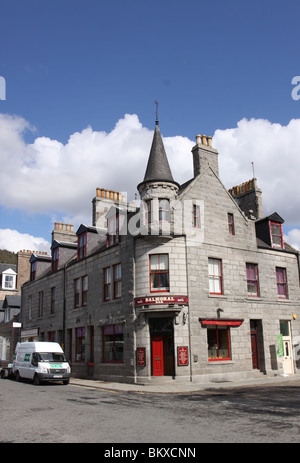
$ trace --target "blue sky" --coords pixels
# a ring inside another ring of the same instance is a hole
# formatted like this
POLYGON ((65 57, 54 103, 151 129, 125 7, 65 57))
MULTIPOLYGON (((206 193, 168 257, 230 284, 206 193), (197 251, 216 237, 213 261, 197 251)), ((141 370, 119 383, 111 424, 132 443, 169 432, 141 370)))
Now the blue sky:
MULTIPOLYGON (((49 240, 54 221, 72 220, 77 225, 91 213, 91 201, 97 186, 115 189, 126 187, 124 171, 117 171, 125 155, 140 150, 142 160, 140 169, 145 169, 155 120, 154 100, 158 99, 160 126, 176 171, 175 161, 182 157, 176 141, 182 150, 189 148, 197 133, 216 135, 225 185, 230 187, 251 177, 250 161, 255 160, 256 172, 267 198, 267 212, 275 210, 286 219, 286 233, 293 231, 296 243, 300 242, 300 219, 294 197, 285 196, 279 206, 285 210, 278 210, 274 197, 279 188, 288 189, 288 164, 292 171, 300 146, 296 149, 298 126, 288 126, 292 119, 299 120, 300 102, 291 99, 292 77, 300 75, 300 3, 296 0, 208 0, 150 0, 2 0, 0 24, 0 74, 6 81, 6 101, 0 100, 0 158, 3 167, 0 188, 0 228, 49 240), (234 129, 234 138, 241 141, 240 150, 233 149, 232 138, 234 129), (272 154, 281 144, 295 149, 280 152, 272 154), (259 144, 261 139, 270 141, 261 154, 259 144), (94 140, 103 145, 98 159, 94 140), (243 158, 246 163, 237 165, 234 156, 243 158), (250 140, 250 134, 258 138, 256 148, 250 140), (245 119, 249 122, 241 126, 239 122, 245 119), (89 156, 90 149, 93 153, 93 163, 89 156), (20 171, 14 172, 10 162, 20 171), (228 166, 233 164, 232 177, 228 166), (55 183, 55 169, 59 174, 55 183), (68 163, 73 166, 68 173, 68 163)), ((126 178, 136 186, 140 181, 141 170, 134 167, 137 158, 132 158, 132 170, 126 172, 126 178)))

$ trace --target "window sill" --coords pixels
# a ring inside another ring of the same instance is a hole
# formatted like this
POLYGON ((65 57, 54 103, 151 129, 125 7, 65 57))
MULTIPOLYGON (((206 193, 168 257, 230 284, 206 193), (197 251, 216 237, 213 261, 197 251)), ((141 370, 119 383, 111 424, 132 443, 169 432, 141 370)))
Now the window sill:
POLYGON ((213 360, 209 361, 208 359, 207 364, 208 365, 212 366, 215 365, 232 365, 236 363, 232 360, 213 360))
POLYGON ((221 294, 213 294, 209 293, 209 297, 212 298, 218 298, 227 299, 227 295, 221 294))

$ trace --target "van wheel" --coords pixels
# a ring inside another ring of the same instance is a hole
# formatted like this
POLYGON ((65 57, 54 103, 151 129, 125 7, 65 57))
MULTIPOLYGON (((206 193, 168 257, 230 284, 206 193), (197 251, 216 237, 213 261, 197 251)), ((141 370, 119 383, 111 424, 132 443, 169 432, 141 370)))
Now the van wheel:
POLYGON ((40 380, 37 374, 35 374, 33 382, 35 383, 33 384, 37 386, 41 384, 40 380))
POLYGON ((68 385, 69 384, 69 380, 64 380, 63 383, 64 385, 68 385))
POLYGON ((16 371, 15 377, 17 382, 20 382, 21 381, 21 377, 19 371, 16 371))

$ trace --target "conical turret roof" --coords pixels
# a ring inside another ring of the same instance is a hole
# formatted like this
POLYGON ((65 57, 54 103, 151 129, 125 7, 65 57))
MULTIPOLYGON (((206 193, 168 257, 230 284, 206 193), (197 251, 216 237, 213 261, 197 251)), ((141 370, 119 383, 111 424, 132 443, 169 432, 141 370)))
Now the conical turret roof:
POLYGON ((157 120, 156 124, 152 144, 145 174, 143 182, 139 186, 145 183, 150 182, 156 181, 165 182, 170 182, 179 185, 174 181, 167 157, 159 127, 157 120))

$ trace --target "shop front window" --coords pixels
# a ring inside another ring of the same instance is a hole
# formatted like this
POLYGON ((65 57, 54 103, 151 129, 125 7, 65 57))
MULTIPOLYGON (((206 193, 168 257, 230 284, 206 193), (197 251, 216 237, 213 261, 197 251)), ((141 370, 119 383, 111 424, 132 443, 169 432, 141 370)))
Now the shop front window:
POLYGON ((219 361, 230 360, 231 356, 230 349, 230 330, 228 326, 215 326, 217 327, 209 328, 207 330, 208 358, 209 361, 219 361))
POLYGON ((103 327, 103 362, 124 362, 124 346, 123 327, 120 323, 116 325, 110 325, 103 327))

